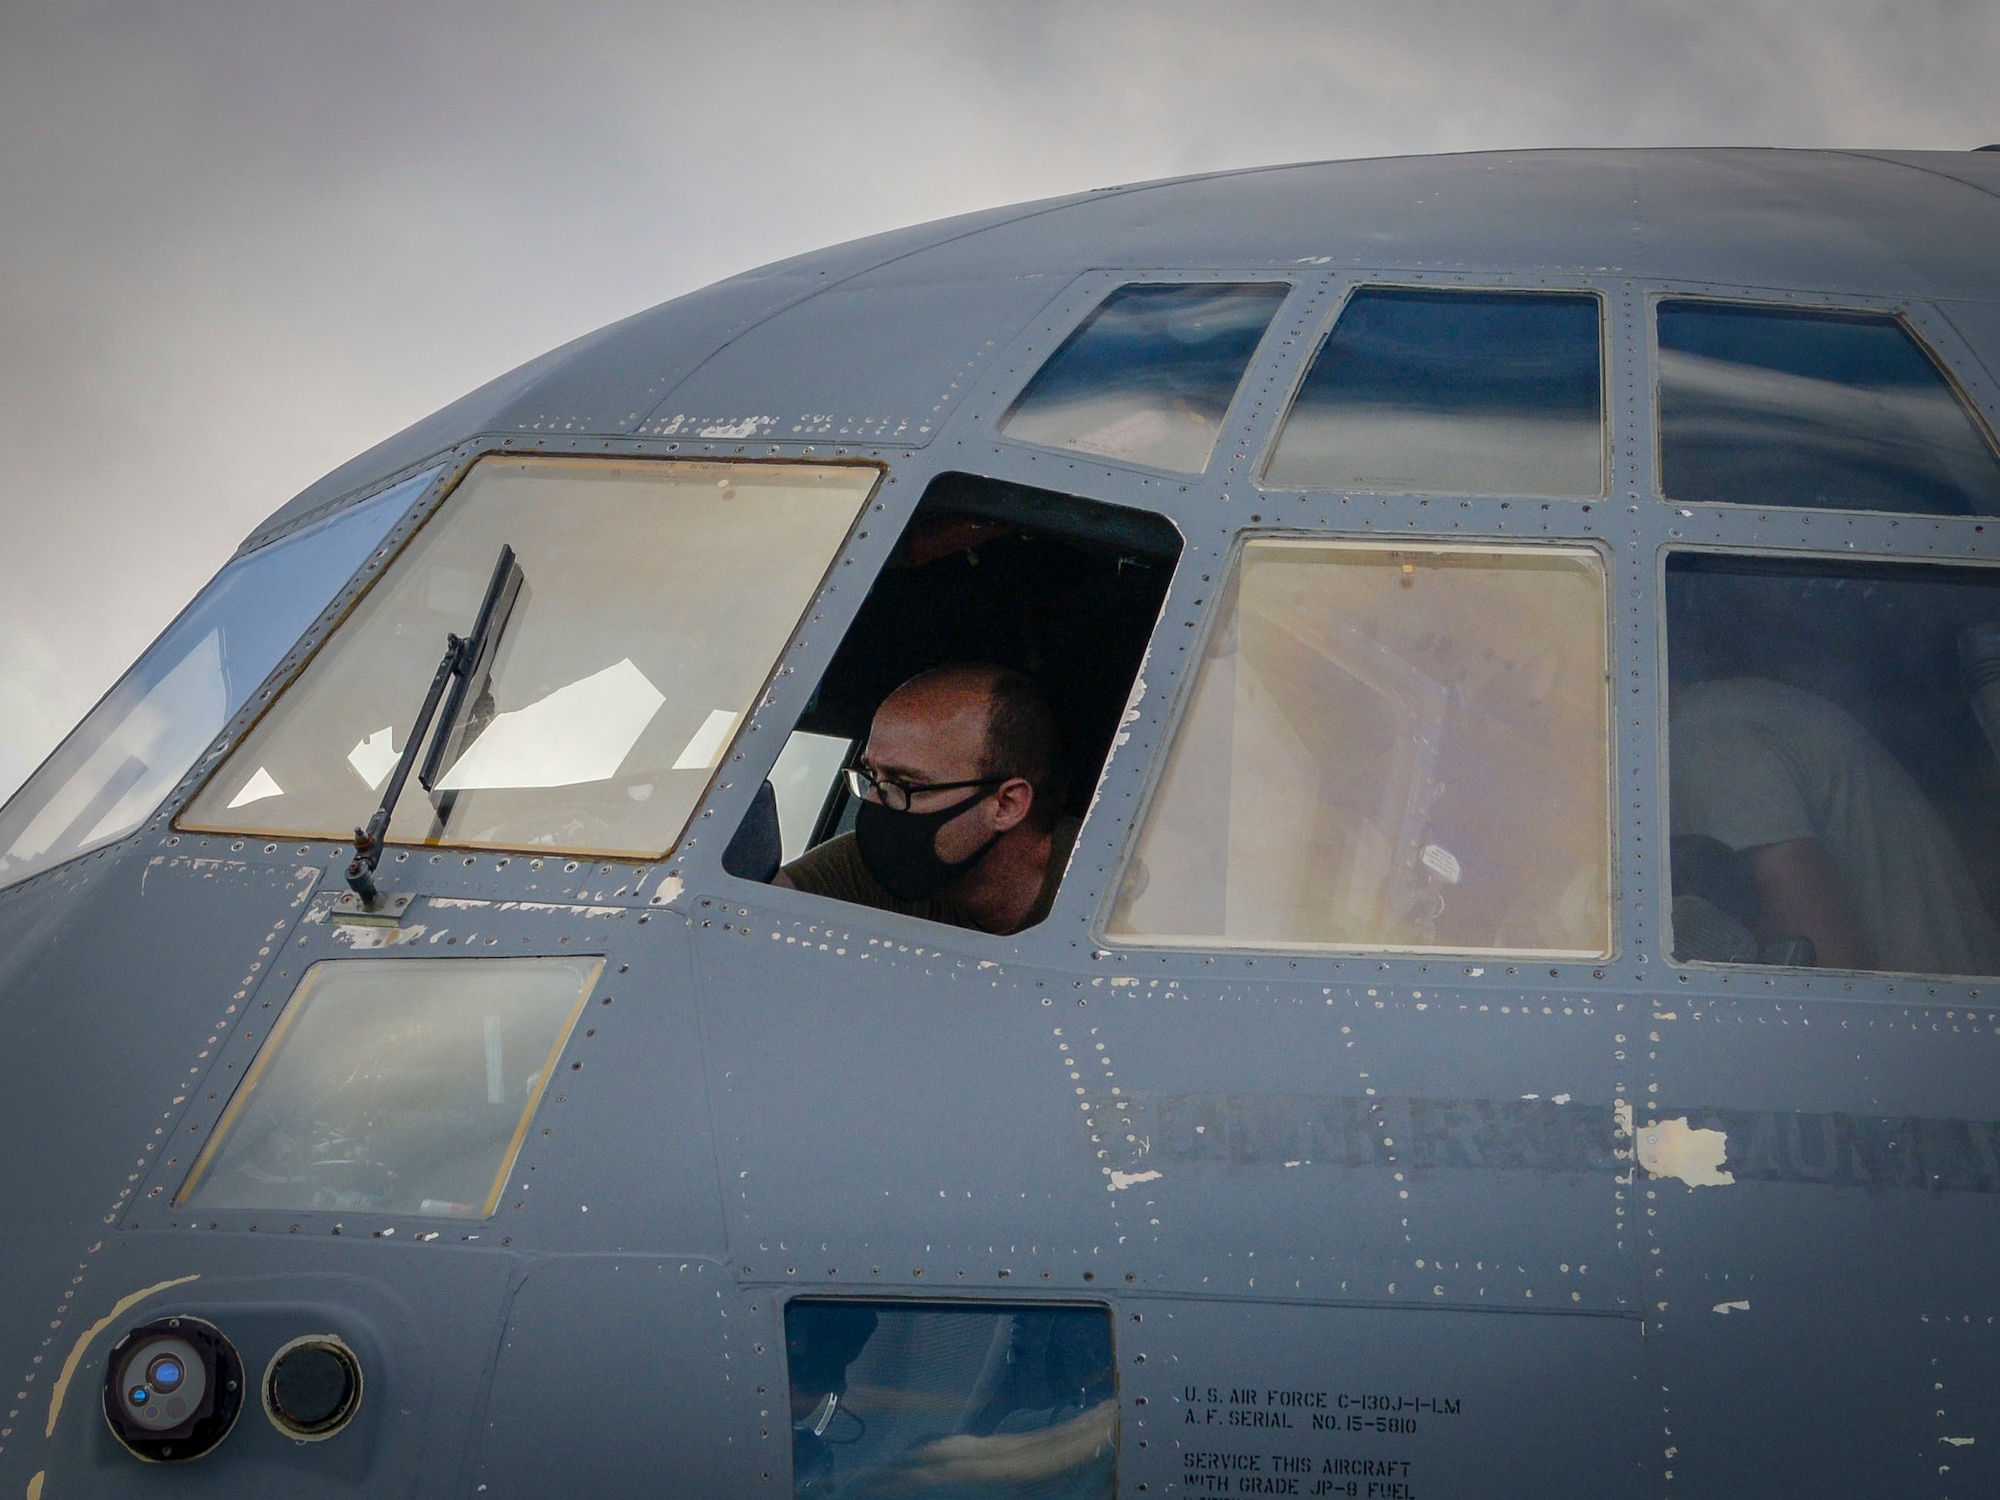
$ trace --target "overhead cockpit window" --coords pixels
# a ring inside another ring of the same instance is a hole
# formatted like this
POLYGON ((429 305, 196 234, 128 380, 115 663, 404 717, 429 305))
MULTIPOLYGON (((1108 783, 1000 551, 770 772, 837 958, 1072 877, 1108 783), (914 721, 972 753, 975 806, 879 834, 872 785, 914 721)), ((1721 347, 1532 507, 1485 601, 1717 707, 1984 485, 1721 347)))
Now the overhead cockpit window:
POLYGON ((1132 284, 1112 293, 1047 360, 999 424, 1004 435, 1028 442, 1069 449, 1191 474, 1205 469, 1228 407, 1261 338, 1290 287, 1285 283, 1132 284))
POLYGON ((340 960, 317 963, 306 972, 174 1201, 205 1209, 340 1210, 467 1218, 493 1214, 531 1117, 604 961, 599 957, 456 960, 340 960))
POLYGON ((1663 494, 1678 501, 1936 514, 2000 514, 2000 464, 1988 432, 1901 320, 1895 315, 1668 299, 1658 309, 1660 462, 1663 494))
POLYGON ((230 562, 0 812, 0 886, 128 835, 141 825, 438 473, 433 470, 230 562))
POLYGON ((730 874, 906 916, 997 934, 1023 932, 1048 916, 1161 606, 1181 545, 1175 529, 1160 516, 958 474, 933 480, 868 595, 722 860, 730 874))
POLYGON ((1364 287, 1353 292, 1316 356, 1282 425, 1263 477, 1266 485, 1302 489, 1593 497, 1604 493, 1605 451, 1598 298, 1582 294, 1364 287))
POLYGON ((879 474, 875 468, 568 459, 483 459, 191 803, 182 826, 259 835, 343 837, 368 817, 397 764, 451 635, 470 635, 503 547, 512 548, 521 583, 485 641, 485 659, 453 722, 439 725, 431 786, 411 775, 388 829, 388 841, 657 857, 673 845, 879 474))
POLYGON ((1599 553, 1584 548, 1394 545, 1267 537, 1245 545, 1123 876, 1105 933, 1110 940, 1189 947, 1322 948, 1581 958, 1607 955, 1611 947, 1608 701, 1605 572, 1599 553))
POLYGON ((799 1299, 786 1306, 785 1323, 795 1496, 839 1500, 919 1494, 981 1500, 1109 1500, 1116 1492, 1117 1398, 1110 1314, 1102 1307, 799 1299))
POLYGON ((2000 572, 1991 569, 1684 553, 1669 557, 1666 571, 1673 951, 1677 960, 1975 976, 2000 974, 2000 572))

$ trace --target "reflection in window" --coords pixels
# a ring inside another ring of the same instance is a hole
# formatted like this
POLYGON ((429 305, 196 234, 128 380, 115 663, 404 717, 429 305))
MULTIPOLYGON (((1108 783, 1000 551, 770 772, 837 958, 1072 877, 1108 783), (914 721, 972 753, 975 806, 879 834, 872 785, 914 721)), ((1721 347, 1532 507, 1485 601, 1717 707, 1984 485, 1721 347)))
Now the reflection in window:
POLYGON ((141 825, 435 476, 434 470, 231 562, 0 812, 0 884, 11 882, 129 834, 141 825))
POLYGON ((1578 548, 1389 546, 1269 538, 1245 546, 1106 927, 1110 938, 1186 945, 1310 946, 1580 957, 1605 954, 1610 947, 1606 630, 1603 565, 1595 552, 1578 548))
POLYGON ((1685 501, 1946 514, 2000 514, 2000 463, 1988 438, 1938 368, 1898 318, 1888 315, 1679 300, 1663 302, 1658 309, 1660 440, 1663 491, 1668 498, 1685 501))
POLYGON ((1272 487, 1588 497, 1603 494, 1604 457, 1598 300, 1589 295, 1365 288, 1354 291, 1315 359, 1282 426, 1263 481, 1272 487))
POLYGON ((340 960, 317 963, 306 973, 174 1201, 203 1209, 343 1210, 468 1218, 491 1215, 544 1088, 603 964, 601 957, 458 960, 340 960))
POLYGON ((947 1495, 962 1500, 1107 1500, 1115 1493, 1116 1391, 1109 1312, 1105 1308, 796 1300, 787 1305, 785 1321, 796 1496, 841 1500, 897 1494, 947 1495))
POLYGON ((391 842, 656 855, 672 846, 878 475, 871 467, 491 458, 481 461, 189 806, 183 826, 267 835, 341 837, 367 816, 402 750, 449 634, 469 632, 502 544, 512 545, 526 579, 481 684, 474 684, 453 757, 428 796, 412 776, 388 831, 391 842))
POLYGON ((1674 952, 1676 959, 1964 975, 2000 974, 2000 817, 2000 573, 1978 569, 1680 554, 1667 567, 1674 952))
POLYGON ((800 731, 793 732, 773 767, 769 780, 773 788, 781 839, 781 862, 790 862, 805 851, 835 787, 835 781, 853 751, 853 741, 845 737, 800 731))
POLYGON ((1258 343, 1289 288, 1284 282, 1186 285, 1132 285, 1113 292, 1043 365, 999 425, 1008 437, 1184 472, 1204 470, 1229 404, 1258 343))

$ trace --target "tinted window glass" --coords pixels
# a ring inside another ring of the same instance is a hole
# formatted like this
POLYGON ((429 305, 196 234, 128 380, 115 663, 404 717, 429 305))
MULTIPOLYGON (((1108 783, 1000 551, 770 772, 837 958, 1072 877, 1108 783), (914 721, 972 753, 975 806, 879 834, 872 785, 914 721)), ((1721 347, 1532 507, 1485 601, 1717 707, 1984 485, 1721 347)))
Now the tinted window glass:
POLYGON ((2000 827, 1993 791, 2000 782, 2000 575, 1989 569, 1869 565, 1684 554, 1669 559, 1667 574, 1674 951, 1678 959, 1968 975, 2000 973, 2000 827))
POLYGON ((1936 365, 1899 320, 1891 316, 1669 300, 1658 309, 1660 440, 1663 493, 1682 501, 1950 514, 2000 514, 2000 464, 1988 439, 1936 365))
POLYGON ((0 812, 0 885, 125 836, 139 827, 434 477, 432 471, 230 563, 0 812))
POLYGON ((1228 406, 1261 337, 1289 288, 1281 283, 1128 286, 1112 293, 1043 365, 999 426, 1009 437, 1185 472, 1204 470, 1228 406))
POLYGON ((472 685, 458 750, 428 794, 414 775, 402 794, 387 836, 394 842, 657 855, 672 846, 874 482, 877 470, 836 466, 483 459, 189 805, 183 826, 281 836, 343 837, 368 816, 392 772, 451 633, 469 632, 502 544, 512 545, 526 579, 482 683, 472 685))
POLYGON ((1303 946, 1577 956, 1605 954, 1610 943, 1606 628, 1602 561, 1587 549, 1400 547, 1272 538, 1245 547, 1106 927, 1111 938, 1190 945, 1303 946))
POLYGON ((1281 428, 1264 480, 1269 485, 1310 489, 1584 496, 1603 494, 1603 440, 1598 300, 1586 295, 1363 288, 1354 292, 1318 353, 1281 428))
POLYGON ((800 1497, 950 1496, 970 1500, 1108 1500, 1115 1493, 1117 1406, 1109 1311, 1103 1308, 797 1300, 787 1305, 785 1323, 793 1441, 794 1493, 800 1497))
POLYGON ((339 1209, 466 1218, 492 1214, 531 1116, 604 960, 592 959, 371 960, 321 962, 308 970, 190 1173, 175 1202, 204 1208, 339 1209))

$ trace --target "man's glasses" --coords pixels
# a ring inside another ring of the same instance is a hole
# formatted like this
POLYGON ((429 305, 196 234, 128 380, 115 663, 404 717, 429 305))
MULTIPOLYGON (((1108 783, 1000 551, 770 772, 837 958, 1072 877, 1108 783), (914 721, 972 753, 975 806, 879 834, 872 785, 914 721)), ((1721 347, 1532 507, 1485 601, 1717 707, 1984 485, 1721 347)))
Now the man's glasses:
POLYGON ((1000 786, 1010 777, 992 777, 942 783, 910 784, 883 778, 863 767, 851 767, 844 771, 849 790, 857 799, 873 799, 892 811, 908 811, 912 796, 922 793, 979 787, 1000 786))

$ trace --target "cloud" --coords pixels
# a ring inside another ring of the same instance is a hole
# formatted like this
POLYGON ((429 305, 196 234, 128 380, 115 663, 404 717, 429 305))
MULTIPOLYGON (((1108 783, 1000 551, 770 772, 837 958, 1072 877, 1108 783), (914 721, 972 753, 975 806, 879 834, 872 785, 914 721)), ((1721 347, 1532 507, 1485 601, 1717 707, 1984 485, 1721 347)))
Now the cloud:
POLYGON ((269 510, 345 458, 502 370, 580 332, 748 266, 903 223, 1114 182, 1278 161, 1424 151, 1590 144, 1856 144, 1961 148, 2000 137, 1990 86, 2000 59, 2000 8, 1976 3, 1440 3, 942 3, 430 5, 354 0, 337 7, 189 1, 171 6, 85 4, 0 10, 0 510, 9 540, 0 580, 10 612, 35 623, 59 667, 56 686, 0 665, 0 680, 57 718, 92 700, 269 510))

